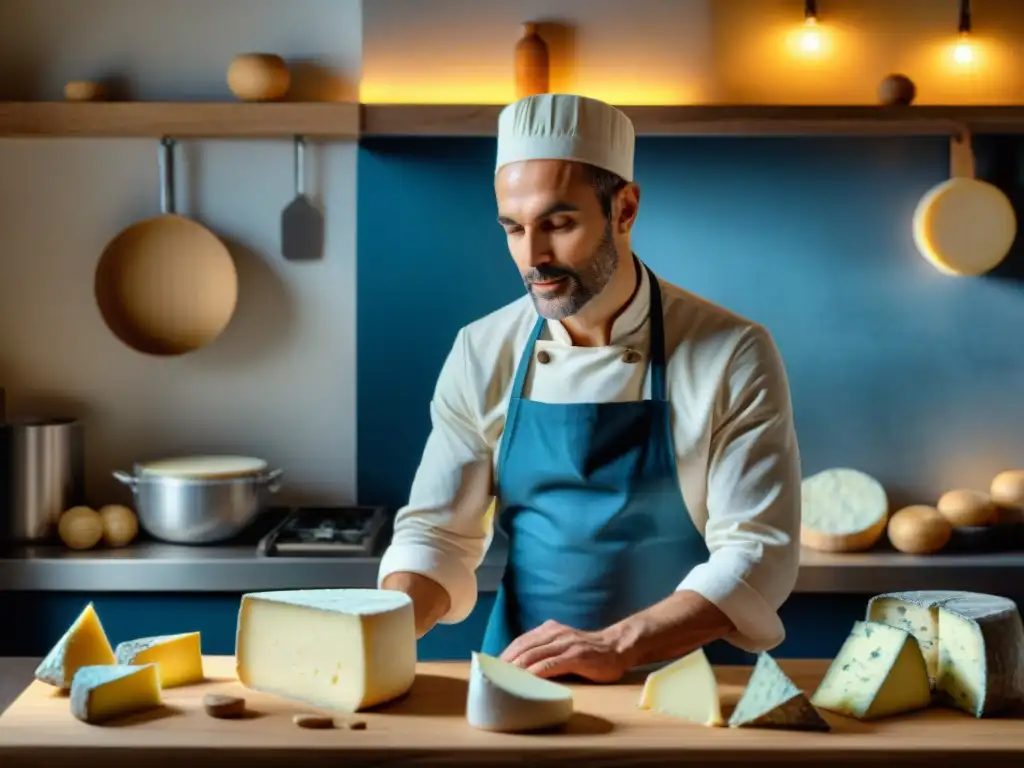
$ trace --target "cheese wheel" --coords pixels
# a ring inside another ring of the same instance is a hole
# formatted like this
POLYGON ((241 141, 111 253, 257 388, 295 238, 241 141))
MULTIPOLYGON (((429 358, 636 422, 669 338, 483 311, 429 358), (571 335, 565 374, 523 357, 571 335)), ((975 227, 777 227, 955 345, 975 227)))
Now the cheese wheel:
POLYGON ((931 554, 939 551, 945 547, 952 537, 953 527, 950 521, 935 508, 927 505, 913 505, 899 510, 892 515, 888 524, 888 537, 894 548, 908 554, 931 554))
POLYGON ((862 551, 871 548, 885 532, 888 516, 888 497, 881 483, 866 473, 851 468, 832 468, 804 479, 801 489, 802 499, 801 543, 811 549, 834 552, 862 551))
POLYGON ((996 508, 987 495, 970 489, 956 489, 945 493, 939 500, 937 506, 938 511, 955 527, 987 525, 995 520, 996 508))
POLYGON ((258 458, 224 455, 200 455, 170 458, 139 464, 137 467, 139 474, 198 479, 225 478, 250 476, 265 472, 268 466, 267 462, 258 458))
POLYGON ((999 473, 993 478, 990 488, 990 495, 992 500, 996 505, 1012 509, 1024 510, 1024 470, 1008 470, 999 473))
POLYGON ((1016 237, 1017 221, 1013 206, 1004 193, 992 184, 974 178, 956 177, 941 183, 930 190, 919 202, 913 217, 913 239, 920 254, 942 273, 957 276, 970 276, 984 274, 998 265, 1008 254, 1016 237))

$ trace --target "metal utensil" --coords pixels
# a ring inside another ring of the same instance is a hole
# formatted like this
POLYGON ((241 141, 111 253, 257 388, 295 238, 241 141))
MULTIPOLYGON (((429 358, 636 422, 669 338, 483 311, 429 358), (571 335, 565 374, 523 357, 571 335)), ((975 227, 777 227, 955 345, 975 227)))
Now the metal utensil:
POLYGON ((45 419, 18 419, 0 426, 0 538, 10 541, 35 541, 46 540, 55 534, 60 516, 67 508, 84 503, 84 437, 82 424, 73 418, 49 418, 45 419))
POLYGON ((224 541, 240 533, 267 508, 266 495, 278 492, 282 469, 277 469, 255 475, 221 478, 195 478, 144 473, 136 464, 134 476, 120 470, 113 471, 113 477, 132 489, 140 526, 151 535, 166 542, 186 544, 203 544, 224 541))
POLYGON ((283 211, 281 221, 282 251, 285 259, 299 261, 306 260, 316 260, 322 258, 324 235, 324 220, 321 212, 305 193, 305 139, 297 135, 294 140, 295 154, 295 175, 296 197, 283 211))

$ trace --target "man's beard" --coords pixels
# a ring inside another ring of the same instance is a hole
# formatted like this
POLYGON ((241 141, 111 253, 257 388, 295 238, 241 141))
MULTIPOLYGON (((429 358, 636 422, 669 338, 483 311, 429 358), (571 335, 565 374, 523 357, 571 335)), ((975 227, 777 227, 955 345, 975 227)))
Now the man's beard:
POLYGON ((531 270, 522 278, 539 314, 547 319, 560 320, 574 315, 603 290, 618 267, 619 256, 612 239, 611 227, 609 222, 587 265, 581 271, 555 266, 541 266, 531 270), (563 281, 554 288, 557 293, 549 298, 534 292, 532 284, 536 282, 545 282, 565 277, 563 281))

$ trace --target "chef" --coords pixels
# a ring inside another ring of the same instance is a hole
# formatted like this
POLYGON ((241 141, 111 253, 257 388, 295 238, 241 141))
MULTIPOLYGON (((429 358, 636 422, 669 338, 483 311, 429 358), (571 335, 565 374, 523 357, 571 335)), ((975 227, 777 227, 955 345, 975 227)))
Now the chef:
MULTIPOLYGON (((499 115, 495 179, 497 215, 526 295, 459 329, 437 380, 430 406, 432 425, 407 504, 396 513, 393 539, 381 560, 378 585, 411 595, 419 637, 437 624, 463 621, 477 600, 476 573, 497 525, 508 539, 507 564, 480 648, 546 678, 570 674, 611 683, 631 668, 666 662, 718 640, 750 652, 773 649, 785 636, 777 611, 792 591, 798 569, 801 471, 786 374, 775 344, 764 327, 659 278, 630 247, 642 195, 634 177, 634 129, 626 114, 601 101, 574 95, 544 94, 513 102, 499 115)), ((681 250, 659 254, 662 263, 698 258, 681 250)))

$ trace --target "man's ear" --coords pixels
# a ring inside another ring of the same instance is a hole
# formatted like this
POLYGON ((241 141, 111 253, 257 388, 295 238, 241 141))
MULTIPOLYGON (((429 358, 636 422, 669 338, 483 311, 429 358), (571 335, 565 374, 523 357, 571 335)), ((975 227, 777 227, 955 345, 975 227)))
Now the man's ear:
POLYGON ((617 202, 616 231, 621 234, 628 234, 631 230, 638 214, 640 195, 640 187, 635 183, 629 183, 617 193, 617 202))

